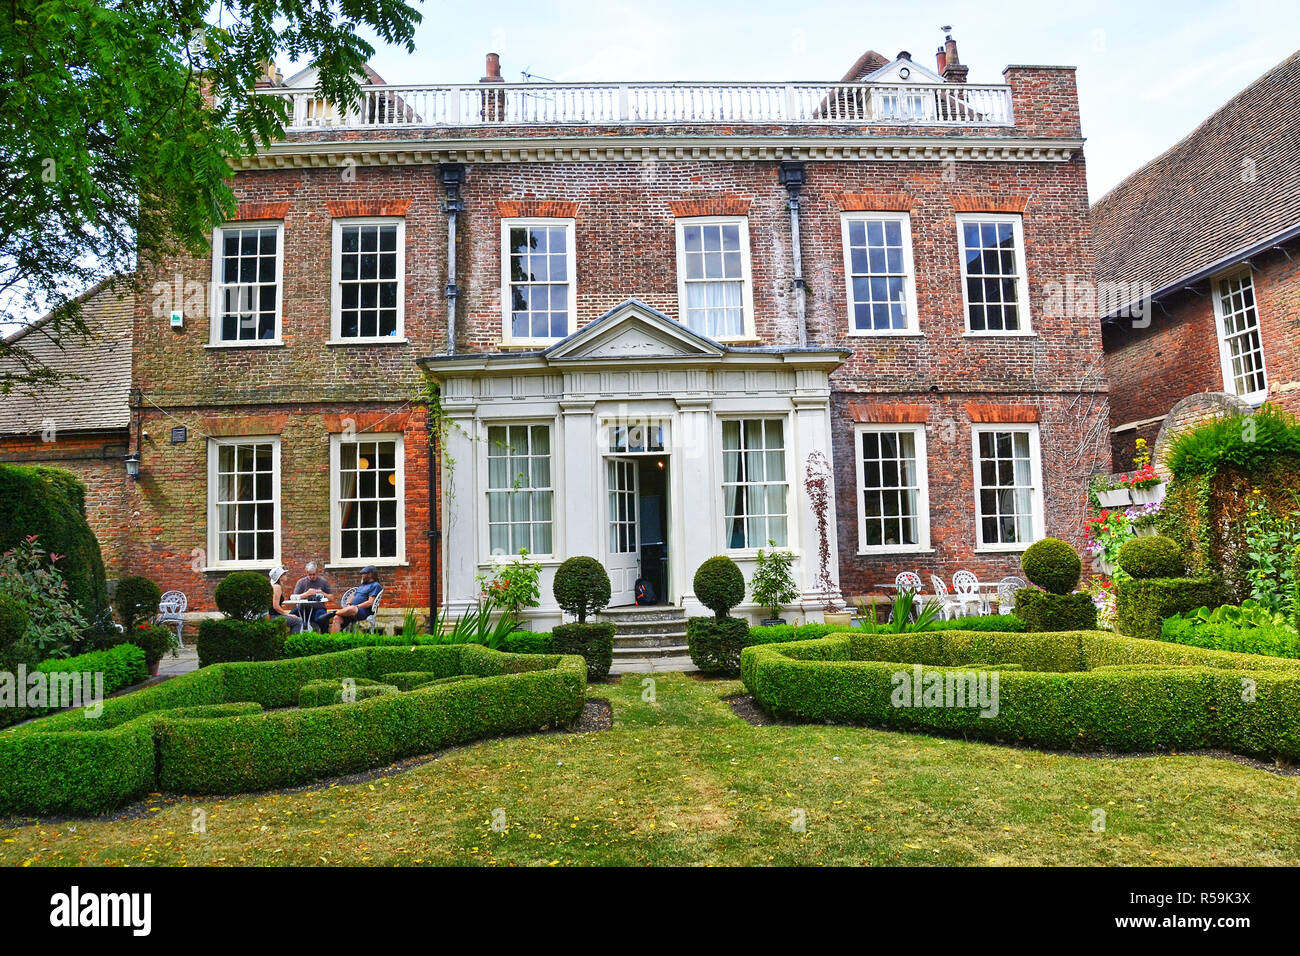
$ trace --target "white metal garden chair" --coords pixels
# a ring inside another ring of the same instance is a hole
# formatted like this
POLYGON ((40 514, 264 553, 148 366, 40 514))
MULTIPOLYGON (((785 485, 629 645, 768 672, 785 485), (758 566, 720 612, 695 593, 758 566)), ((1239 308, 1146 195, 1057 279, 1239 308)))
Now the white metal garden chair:
POLYGON ((955 572, 952 579, 953 590, 955 594, 955 599, 959 601, 965 606, 973 607, 976 613, 983 613, 984 607, 984 602, 979 589, 979 582, 977 576, 972 572, 963 569, 955 572))
POLYGON ((919 574, 909 571, 899 572, 895 579, 895 585, 898 591, 906 590, 911 591, 915 594, 920 593, 923 589, 922 580, 919 574))
MULTIPOLYGON (((381 588, 380 593, 375 596, 371 608, 371 613, 366 619, 358 621, 354 620, 349 624, 348 629, 354 631, 377 632, 378 628, 377 615, 384 592, 381 588)), ((347 606, 355 594, 356 588, 352 587, 345 591, 340 602, 340 608, 347 606)))
POLYGON ((156 619, 157 624, 174 625, 176 633, 178 648, 184 648, 183 638, 184 616, 188 603, 186 594, 178 590, 169 590, 160 597, 156 619))
POLYGON ((1007 576, 1000 581, 997 588, 998 596, 998 610, 1000 614, 1009 614, 1014 612, 1016 591, 1027 586, 1026 582, 1018 576, 1007 576))
POLYGON ((940 605, 941 616, 946 620, 959 615, 964 606, 963 602, 960 598, 950 595, 948 587, 938 575, 932 574, 931 579, 936 598, 940 605))

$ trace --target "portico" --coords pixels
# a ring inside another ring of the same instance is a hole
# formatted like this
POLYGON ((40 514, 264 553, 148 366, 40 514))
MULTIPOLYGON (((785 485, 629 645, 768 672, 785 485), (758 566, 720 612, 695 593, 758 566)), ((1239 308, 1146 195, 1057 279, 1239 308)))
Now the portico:
MULTIPOLYGON (((525 549, 542 565, 541 606, 532 612, 530 626, 544 629, 561 621, 550 590, 555 568, 569 556, 592 555, 610 570, 614 607, 633 604, 637 580, 648 581, 659 603, 684 607, 689 614, 705 612, 690 592, 694 570, 709 556, 727 553, 749 577, 759 548, 793 550, 802 597, 790 611, 817 619, 826 597, 818 583, 819 530, 802 483, 810 454, 832 455, 829 375, 846 357, 841 349, 779 347, 752 348, 723 346, 637 300, 628 300, 544 351, 435 355, 419 363, 440 386, 443 428, 443 600, 454 614, 476 602, 476 576, 525 549)), ((831 581, 838 581, 833 501, 828 525, 831 581)))

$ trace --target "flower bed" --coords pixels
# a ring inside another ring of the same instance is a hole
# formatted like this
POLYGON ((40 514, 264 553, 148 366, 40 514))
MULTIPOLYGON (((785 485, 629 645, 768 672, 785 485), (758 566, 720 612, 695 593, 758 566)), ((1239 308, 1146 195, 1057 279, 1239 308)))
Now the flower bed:
POLYGON ((1089 632, 998 634, 936 632, 894 635, 842 634, 811 641, 749 647, 742 653, 742 678, 759 704, 776 716, 808 721, 856 723, 955 734, 1055 748, 1108 748, 1121 751, 1215 747, 1266 757, 1300 758, 1300 661, 1230 653, 1089 632), (982 672, 992 686, 994 706, 943 706, 946 686, 982 672), (930 688, 938 684, 939 703, 901 699, 904 685, 930 688))
POLYGON ((59 714, 0 733, 0 813, 103 812, 149 792, 228 793, 288 786, 334 775, 352 773, 473 739, 569 724, 580 714, 584 701, 586 667, 581 657, 503 654, 476 645, 393 648, 374 647, 299 659, 219 664, 104 703, 101 717, 89 721, 80 710, 59 714), (313 680, 371 680, 423 670, 435 679, 463 675, 473 678, 333 705, 296 709, 300 690, 313 680))

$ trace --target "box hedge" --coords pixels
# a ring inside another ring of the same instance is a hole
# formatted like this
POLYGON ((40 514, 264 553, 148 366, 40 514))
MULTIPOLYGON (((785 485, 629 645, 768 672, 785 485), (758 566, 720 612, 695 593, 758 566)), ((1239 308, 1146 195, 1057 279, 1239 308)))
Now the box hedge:
POLYGON ((1088 630, 1095 629, 1097 622, 1097 608, 1090 595, 1082 592, 1058 594, 1031 588, 1016 590, 1016 616, 1024 622, 1026 631, 1046 632, 1088 630))
POLYGON ((1202 606, 1216 608, 1230 601, 1229 592, 1222 582, 1213 578, 1153 578, 1142 580, 1125 580, 1115 582, 1117 631, 1127 636, 1159 640, 1163 621, 1170 617, 1202 606))
POLYGON ((284 621, 258 620, 213 619, 200 621, 197 648, 200 668, 219 663, 278 660, 284 656, 284 645, 289 633, 284 621))
POLYGON ((1245 626, 1229 622, 1219 623, 1195 621, 1172 616, 1161 624, 1161 640, 1197 647, 1260 655, 1288 658, 1300 658, 1300 641, 1295 630, 1280 626, 1245 626))
POLYGON ((758 702, 774 715, 808 721, 857 723, 1025 743, 1050 748, 1108 748, 1121 751, 1215 747, 1263 757, 1300 758, 1300 662, 1192 648, 1090 632, 1010 634, 936 632, 898 635, 838 635, 818 640, 747 648, 742 655, 742 678, 758 702), (999 671, 996 715, 982 717, 980 707, 895 706, 894 689, 915 678, 917 666, 922 677, 996 671, 999 661, 1025 668, 999 671), (1255 681, 1254 700, 1242 699, 1245 678, 1255 681))
POLYGON ((235 662, 213 666, 105 702, 101 717, 90 721, 82 711, 60 713, 0 733, 0 813, 101 813, 150 792, 227 793, 290 786, 329 776, 356 772, 473 739, 567 725, 581 713, 585 694, 586 661, 573 656, 509 655, 472 644, 395 648, 369 647, 320 656, 262 662, 235 662), (484 678, 426 685, 406 693, 391 693, 349 703, 294 710, 300 690, 312 681, 377 680, 386 673, 422 671, 436 679, 463 675, 484 678))
MULTIPOLYGON (((285 638, 283 656, 289 658, 317 655, 370 646, 383 647, 435 646, 444 644, 444 639, 434 635, 425 634, 410 638, 404 636, 362 632, 354 633, 322 634, 304 632, 285 638)), ((499 650, 506 653, 521 654, 553 654, 551 634, 542 632, 516 631, 509 634, 503 639, 499 650)))
POLYGON ((710 675, 734 677, 739 675, 740 652, 748 645, 750 628, 745 620, 731 617, 693 617, 687 620, 687 643, 691 659, 700 672, 710 675))
POLYGON ((614 639, 616 628, 612 623, 591 624, 587 623, 573 623, 556 626, 551 632, 550 642, 555 654, 576 654, 587 660, 589 681, 603 680, 608 676, 612 665, 614 639))
MULTIPOLYGON (((80 673, 103 674, 103 692, 105 696, 144 681, 150 676, 143 650, 132 644, 121 644, 107 650, 90 652, 72 657, 48 660, 40 663, 33 669, 47 674, 60 673, 80 673)), ((0 709, 0 728, 36 717, 49 712, 52 708, 21 708, 5 707, 0 709)))

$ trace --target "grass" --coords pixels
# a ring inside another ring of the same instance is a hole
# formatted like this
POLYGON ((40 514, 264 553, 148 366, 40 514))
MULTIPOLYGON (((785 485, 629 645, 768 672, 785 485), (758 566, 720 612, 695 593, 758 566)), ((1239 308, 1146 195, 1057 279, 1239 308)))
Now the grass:
POLYGON ((388 778, 306 792, 160 801, 121 820, 45 822, 0 831, 0 863, 12 865, 381 865, 404 864, 560 865, 581 864, 662 865, 1034 865, 1296 865, 1300 860, 1300 780, 1210 757, 1086 758, 858 728, 818 726, 754 727, 735 717, 722 698, 741 691, 739 682, 655 674, 655 702, 643 701, 643 675, 629 675, 616 685, 591 688, 614 705, 614 728, 600 733, 535 735, 477 743, 388 778), (1105 832, 1093 832, 1095 808, 1105 810, 1105 832), (192 833, 196 809, 204 812, 206 833, 192 833), (796 810, 805 814, 806 833, 793 830, 796 810))

